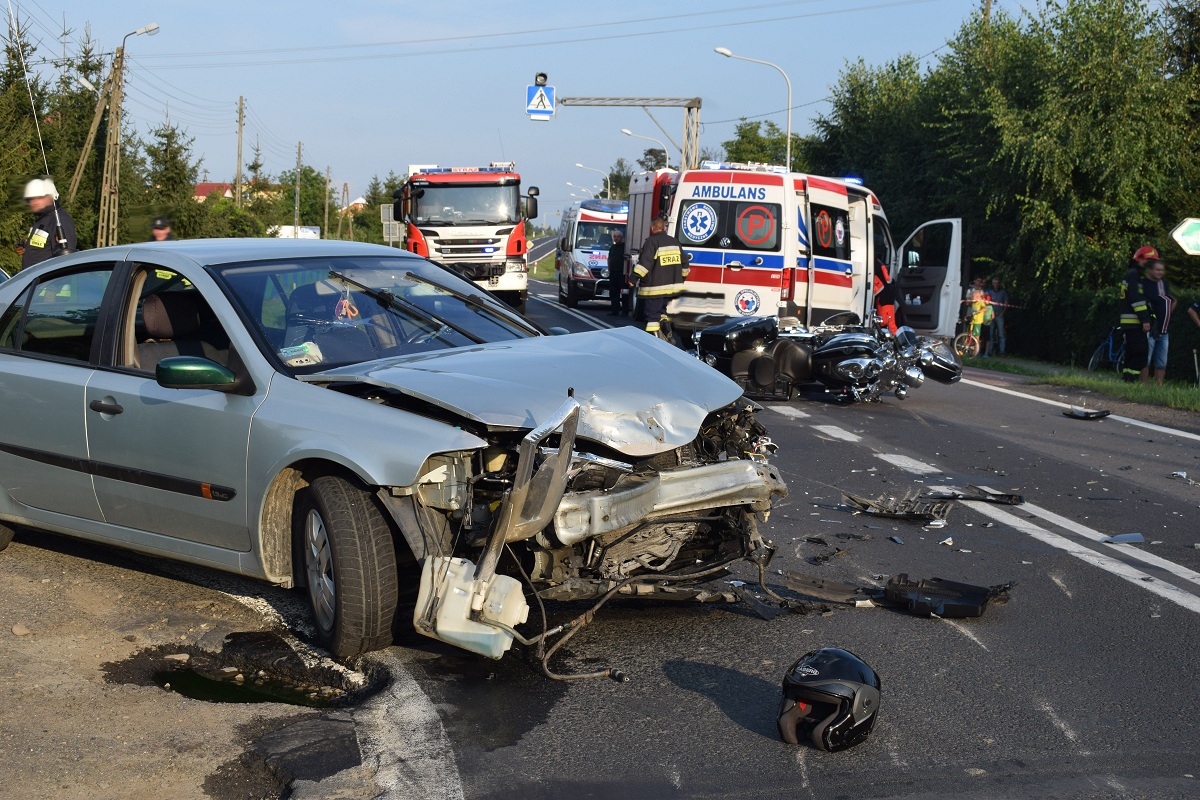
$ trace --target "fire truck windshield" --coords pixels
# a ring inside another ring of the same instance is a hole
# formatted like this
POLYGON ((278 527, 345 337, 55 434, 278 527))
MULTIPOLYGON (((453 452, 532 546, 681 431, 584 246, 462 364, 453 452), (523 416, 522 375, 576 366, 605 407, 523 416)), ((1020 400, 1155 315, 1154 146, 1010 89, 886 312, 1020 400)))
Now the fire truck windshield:
POLYGON ((515 185, 452 185, 448 186, 426 186, 414 193, 413 204, 414 223, 418 225, 469 225, 512 224, 520 221, 520 206, 519 187, 515 185))

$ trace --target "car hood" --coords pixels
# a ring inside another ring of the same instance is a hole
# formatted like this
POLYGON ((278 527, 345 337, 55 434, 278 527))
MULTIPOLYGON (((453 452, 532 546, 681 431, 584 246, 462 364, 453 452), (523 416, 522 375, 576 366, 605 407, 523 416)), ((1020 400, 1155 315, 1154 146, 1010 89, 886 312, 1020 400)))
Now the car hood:
POLYGON ((694 439, 708 414, 736 400, 742 392, 735 383, 682 351, 632 327, 493 343, 364 363, 302 377, 306 382, 357 381, 391 389, 436 405, 465 418, 499 429, 531 429, 557 411, 572 389, 582 409, 577 436, 598 442, 630 456, 646 456, 685 445, 694 439))

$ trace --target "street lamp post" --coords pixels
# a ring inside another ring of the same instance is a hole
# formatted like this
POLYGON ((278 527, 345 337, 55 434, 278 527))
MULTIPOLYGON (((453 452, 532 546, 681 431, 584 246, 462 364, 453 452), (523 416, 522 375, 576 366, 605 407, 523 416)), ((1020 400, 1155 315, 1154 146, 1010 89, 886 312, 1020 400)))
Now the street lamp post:
POLYGON ((620 131, 626 135, 635 138, 648 140, 657 143, 663 151, 664 155, 665 167, 669 169, 669 152, 664 144, 659 140, 655 138, 633 133, 630 129, 624 128, 620 131))
POLYGON ((606 199, 612 199, 610 177, 608 173, 599 169, 586 166, 580 163, 576 163, 576 167, 600 173, 604 176, 606 188, 606 199))
POLYGON ((791 171, 791 120, 792 98, 792 88, 790 80, 784 70, 776 64, 767 61, 750 58, 733 54, 728 48, 718 47, 715 52, 726 57, 752 62, 772 67, 782 74, 787 84, 787 114, 786 166, 789 172, 791 171))
MULTIPOLYGON (((596 197, 597 193, 593 191, 589 188, 578 185, 576 185, 569 181, 565 184, 579 190, 587 191, 592 197, 596 197)), ((571 196, 574 196, 573 192, 571 196)))
POLYGON ((115 53, 112 75, 109 122, 106 136, 105 157, 102 180, 100 209, 97 230, 97 247, 116 245, 118 226, 121 108, 123 93, 123 76, 125 43, 129 37, 143 34, 154 35, 160 30, 158 24, 153 22, 125 35, 115 53))

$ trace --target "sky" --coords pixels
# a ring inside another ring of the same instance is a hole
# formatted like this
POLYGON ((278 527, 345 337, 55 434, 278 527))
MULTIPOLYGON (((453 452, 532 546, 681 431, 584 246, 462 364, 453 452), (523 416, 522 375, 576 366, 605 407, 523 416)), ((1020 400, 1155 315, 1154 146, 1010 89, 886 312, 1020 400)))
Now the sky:
MULTIPOLYGON (((880 66, 908 53, 932 63, 969 16, 980 12, 981 0, 743 0, 737 3, 696 0, 501 3, 478 0, 390 0, 335 2, 252 0, 160 0, 150 3, 121 0, 4 0, 39 47, 29 66, 50 78, 64 49, 74 51, 86 30, 109 59, 125 35, 155 21, 161 28, 156 35, 128 36, 124 115, 141 136, 167 119, 187 131, 208 181, 232 181, 237 165, 237 98, 246 98, 242 164, 250 162, 256 141, 270 176, 295 167, 298 142, 306 165, 330 174, 336 198, 361 196, 372 177, 406 173, 408 165, 483 166, 492 161, 515 161, 525 186, 539 186, 543 223, 557 224, 552 213, 605 186, 602 173, 576 167, 577 162, 604 172, 621 156, 633 164, 655 142, 622 135, 622 127, 667 144, 673 166, 679 162, 683 109, 599 108, 560 105, 550 121, 531 121, 526 112, 527 89, 537 72, 545 72, 558 97, 700 97, 701 147, 717 148, 734 134, 739 117, 787 125, 787 83, 778 69, 720 56, 714 48, 777 65, 792 83, 792 132, 809 133, 844 65, 860 58, 880 66)), ((1023 4, 1017 0, 993 0, 993 8, 1019 14, 1023 4)))

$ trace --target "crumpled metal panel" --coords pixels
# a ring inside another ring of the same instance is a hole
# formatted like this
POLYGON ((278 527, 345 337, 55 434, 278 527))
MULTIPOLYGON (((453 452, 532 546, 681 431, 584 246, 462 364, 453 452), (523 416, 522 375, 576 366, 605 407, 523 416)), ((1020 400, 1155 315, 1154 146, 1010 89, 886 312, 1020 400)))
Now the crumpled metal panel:
POLYGON ((571 389, 583 408, 577 436, 603 444, 629 456, 646 457, 691 443, 708 414, 735 401, 742 393, 735 383, 682 351, 636 329, 622 328, 472 346, 371 362, 303 377, 305 382, 359 381, 392 389, 429 402, 493 428, 530 429, 553 414, 571 389))
POLYGON ((786 497, 787 489, 774 467, 758 461, 734 460, 678 470, 660 472, 644 478, 622 478, 613 489, 570 493, 564 496, 554 519, 556 537, 563 543, 570 545, 587 538, 630 528, 639 523, 672 515, 730 506, 749 505, 756 511, 768 511, 772 496, 786 497))

